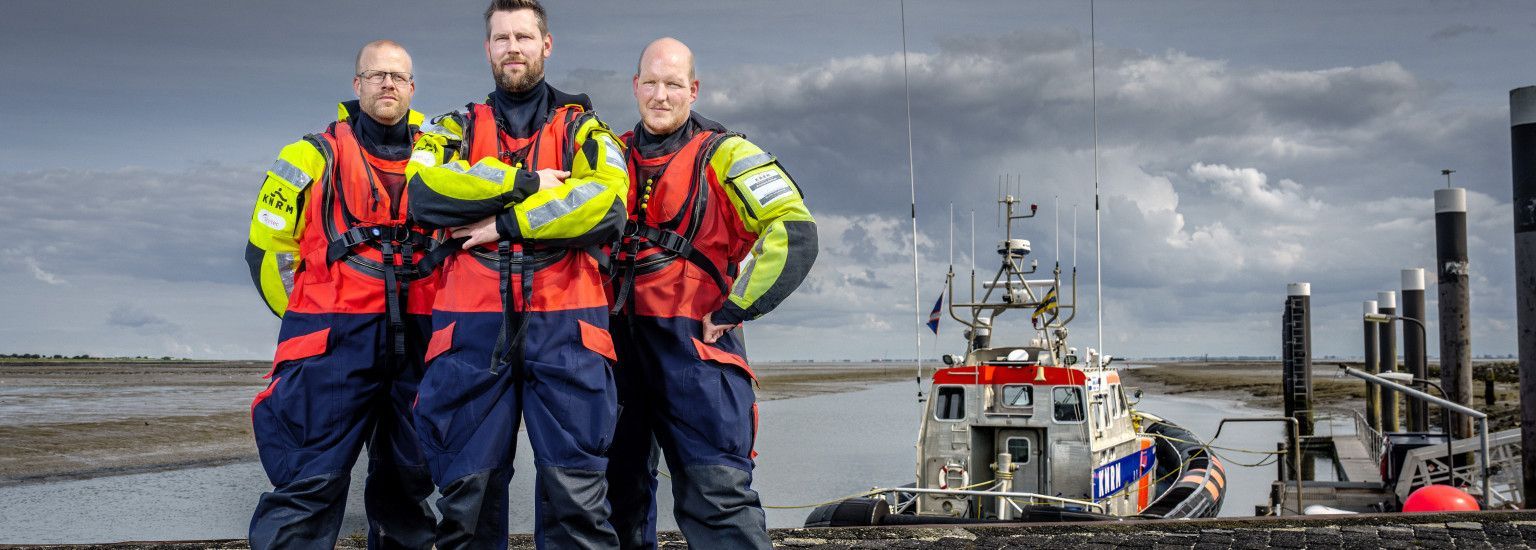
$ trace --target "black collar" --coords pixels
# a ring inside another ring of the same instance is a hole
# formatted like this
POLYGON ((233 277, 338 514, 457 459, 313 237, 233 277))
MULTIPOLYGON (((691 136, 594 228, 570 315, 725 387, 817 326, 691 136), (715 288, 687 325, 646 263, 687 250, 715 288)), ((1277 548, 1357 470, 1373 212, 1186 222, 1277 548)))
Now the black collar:
POLYGON ((681 127, 669 134, 662 136, 658 136, 649 132, 642 123, 637 123, 634 134, 633 145, 642 158, 656 158, 673 153, 681 149, 691 141, 695 135, 702 131, 712 131, 718 133, 723 133, 727 130, 720 124, 691 111, 688 118, 681 127))
POLYGON ((527 91, 514 93, 497 88, 489 97, 489 102, 496 117, 499 128, 513 138, 525 138, 532 135, 547 122, 547 118, 554 107, 551 103, 553 89, 545 81, 541 80, 527 91))
POLYGON ((408 114, 395 124, 386 126, 361 111, 358 100, 344 102, 349 114, 348 120, 362 147, 377 158, 394 161, 408 159, 412 150, 412 138, 408 114))

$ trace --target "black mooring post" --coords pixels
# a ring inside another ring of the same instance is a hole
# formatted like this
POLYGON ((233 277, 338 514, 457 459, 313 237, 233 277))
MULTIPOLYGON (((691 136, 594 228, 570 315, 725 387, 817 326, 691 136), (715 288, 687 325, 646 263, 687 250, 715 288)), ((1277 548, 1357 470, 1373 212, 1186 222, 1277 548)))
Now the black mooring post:
MULTIPOLYGON (((1379 332, 1376 324, 1371 322, 1362 320, 1364 338, 1363 371, 1372 374, 1380 374, 1378 356, 1379 351, 1378 340, 1379 332)), ((1377 385, 1367 383, 1366 388, 1366 419, 1369 427, 1380 432, 1382 428, 1380 390, 1377 385)), ((1378 313, 1378 305, 1376 301, 1363 301, 1363 315, 1369 315, 1378 313)))
MULTIPOLYGON (((1379 371, 1385 373, 1398 372, 1396 345, 1396 322, 1379 323, 1378 328, 1379 333, 1378 342, 1379 349, 1378 358, 1379 371)), ((1400 405, 1401 394, 1389 389, 1380 391, 1382 428, 1382 433, 1398 432, 1402 431, 1400 405)), ((1378 292, 1378 313, 1390 316, 1396 316, 1396 291, 1378 292)))
POLYGON ((1495 376, 1496 374, 1492 368, 1485 368, 1483 377, 1485 394, 1484 401, 1485 406, 1484 410, 1491 411, 1496 403, 1496 397, 1495 376))
POLYGON ((1282 356, 1283 364, 1282 378, 1284 414, 1297 420, 1301 435, 1309 436, 1313 434, 1310 328, 1310 283, 1293 283, 1288 285, 1288 294, 1282 326, 1283 330, 1282 356))
MULTIPOLYGON (((1436 224, 1438 320, 1440 336, 1440 377, 1447 399, 1466 406, 1472 406, 1472 370, 1470 336, 1470 307, 1468 278, 1469 272, 1466 226, 1467 214, 1465 188, 1447 188, 1434 191, 1436 224)), ((1464 415, 1452 413, 1449 432, 1455 440, 1472 437, 1474 420, 1464 415)))
MULTIPOLYGON (((1403 336, 1403 352, 1405 369, 1417 379, 1428 379, 1425 335, 1422 329, 1425 318, 1425 271, 1421 267, 1401 270, 1402 296, 1402 317, 1419 321, 1404 321, 1402 326, 1403 336)), ((1410 399, 1407 404, 1408 432, 1424 432, 1428 430, 1428 403, 1417 399, 1410 399)), ((1427 387, 1421 383, 1412 384, 1422 391, 1427 391, 1427 387)))
POLYGON ((1510 90, 1512 185, 1514 220, 1517 319, 1522 439, 1522 462, 1524 507, 1536 508, 1536 85, 1510 90))

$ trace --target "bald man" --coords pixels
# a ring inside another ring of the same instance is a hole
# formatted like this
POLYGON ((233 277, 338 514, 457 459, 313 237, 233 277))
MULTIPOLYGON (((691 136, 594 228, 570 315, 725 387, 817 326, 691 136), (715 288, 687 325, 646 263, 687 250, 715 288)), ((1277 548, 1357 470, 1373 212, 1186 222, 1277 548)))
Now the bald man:
POLYGON ((423 371, 423 356, 430 329, 430 310, 435 292, 427 260, 428 235, 407 218, 408 195, 404 174, 423 116, 409 108, 414 89, 411 58, 401 45, 383 39, 365 45, 357 54, 352 82, 357 99, 340 103, 336 122, 285 147, 266 176, 252 216, 246 255, 253 281, 268 307, 282 319, 269 385, 256 396, 250 409, 261 462, 274 489, 261 495, 249 528, 251 548, 334 548, 342 521, 351 470, 365 443, 370 451, 364 503, 369 521, 369 548, 431 548, 436 521, 426 501, 433 488, 415 432, 411 406, 423 371))
POLYGON ((676 521, 691 548, 770 548, 764 512, 751 485, 757 417, 752 373, 735 326, 770 312, 803 281, 817 254, 816 228, 800 191, 774 157, 739 135, 691 110, 699 89, 690 49, 673 38, 653 41, 642 53, 632 85, 642 121, 625 137, 630 178, 629 219, 615 262, 615 320, 610 324, 619 358, 615 376, 623 410, 609 456, 609 500, 613 510, 611 520, 625 548, 654 548, 656 468, 653 439, 665 456, 671 473, 676 521))

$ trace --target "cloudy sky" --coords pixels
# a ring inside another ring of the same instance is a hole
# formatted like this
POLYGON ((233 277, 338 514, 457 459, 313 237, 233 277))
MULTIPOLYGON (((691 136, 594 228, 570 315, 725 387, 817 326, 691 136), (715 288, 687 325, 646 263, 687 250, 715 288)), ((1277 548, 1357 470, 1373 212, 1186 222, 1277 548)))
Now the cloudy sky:
MULTIPOLYGON (((1399 285, 1399 269, 1434 264, 1432 190, 1445 184, 1438 170, 1449 167, 1469 195, 1475 354, 1513 354, 1515 330, 1507 93, 1536 82, 1536 5, 1517 1, 1255 2, 1103 2, 1097 7, 1100 170, 1103 193, 1104 340, 1110 354, 1135 357, 1207 354, 1276 355, 1286 283, 1312 282, 1317 355, 1359 355, 1360 302, 1399 285)), ((482 97, 492 86, 481 43, 483 2, 269 3, 8 1, 0 27, 0 227, 8 237, 0 247, 0 352, 267 359, 278 327, 251 287, 242 253, 250 211, 263 171, 281 146, 324 125, 338 100, 348 99, 355 48, 381 36, 404 43, 416 58, 416 108, 433 115, 482 97)), ((914 303, 900 11, 896 1, 665 2, 551 2, 549 81, 562 89, 589 93, 606 122, 625 130, 638 121, 628 85, 639 49, 652 38, 671 34, 694 46, 702 85, 698 109, 773 151, 801 184, 819 221, 822 251, 808 282, 775 313, 748 326, 749 344, 757 360, 912 357, 914 328, 938 294, 949 259, 948 210, 955 205, 955 270, 969 276, 973 210, 980 269, 996 269, 996 182, 1007 174, 1042 215, 1021 225, 1043 264, 1073 261, 1072 220, 1076 204, 1081 313, 1073 326, 1077 346, 1094 341, 1092 93, 1089 11, 1085 1, 913 2, 906 10, 923 307, 914 303)), ((958 325, 946 320, 937 348, 928 336, 923 355, 962 351, 958 325)), ((1024 332, 1017 318, 999 338, 1024 332)))

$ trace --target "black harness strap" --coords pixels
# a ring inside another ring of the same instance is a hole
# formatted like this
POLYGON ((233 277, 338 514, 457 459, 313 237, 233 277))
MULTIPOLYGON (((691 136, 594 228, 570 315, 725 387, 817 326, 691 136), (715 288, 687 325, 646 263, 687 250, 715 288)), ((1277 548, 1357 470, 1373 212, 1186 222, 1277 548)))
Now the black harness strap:
POLYGON ((662 249, 675 254, 687 260, 709 276, 720 289, 723 295, 728 295, 730 290, 729 286, 719 270, 711 259, 702 252, 692 246, 689 239, 673 231, 642 225, 634 225, 632 229, 627 228, 626 233, 646 240, 662 249))
POLYGON ((502 306, 502 320, 492 358, 491 374, 498 374, 505 365, 505 360, 510 344, 509 332, 510 318, 514 305, 509 291, 511 254, 510 241, 498 241, 498 259, 499 287, 502 306))
MULTIPOLYGON (((411 229, 410 221, 394 225, 364 225, 352 212, 343 191, 331 188, 341 181, 341 167, 327 141, 319 136, 306 136, 307 140, 316 145, 328 161, 327 176, 324 181, 322 214, 325 233, 331 238, 326 247, 327 264, 346 261, 366 270, 377 271, 384 282, 387 336, 391 342, 389 349, 395 357, 404 357, 406 349, 405 311, 408 307, 409 282, 427 277, 442 258, 413 265, 413 255, 416 250, 427 250, 429 259, 435 256, 434 244, 429 236, 411 229), (380 260, 377 264, 359 255, 359 248, 374 247, 380 251, 380 260), (336 232, 332 212, 332 201, 339 207, 345 231, 336 232), (396 255, 400 258, 397 266, 396 255)), ((372 206, 377 209, 378 187, 373 168, 358 146, 358 160, 368 178, 372 206)), ((326 131, 334 134, 337 128, 334 122, 326 131)))
MULTIPOLYGON (((728 138, 740 134, 718 133, 709 137, 700 147, 690 178, 688 190, 684 205, 673 218, 661 223, 659 228, 646 223, 647 207, 643 197, 649 194, 651 185, 662 180, 671 164, 670 159, 647 182, 635 219, 626 225, 621 242, 621 248, 616 248, 617 260, 623 264, 619 272, 619 284, 615 294, 615 304, 611 311, 614 315, 620 313, 634 287, 637 267, 636 262, 642 240, 687 260, 709 276, 725 296, 730 294, 729 284, 711 259, 690 244, 698 231, 706 212, 709 192, 701 181, 704 168, 719 146, 728 138), (676 232, 686 216, 689 222, 684 234, 676 232)), ((631 159, 631 173, 638 173, 638 163, 631 159)), ((733 264, 728 268, 734 277, 736 268, 733 264)))

